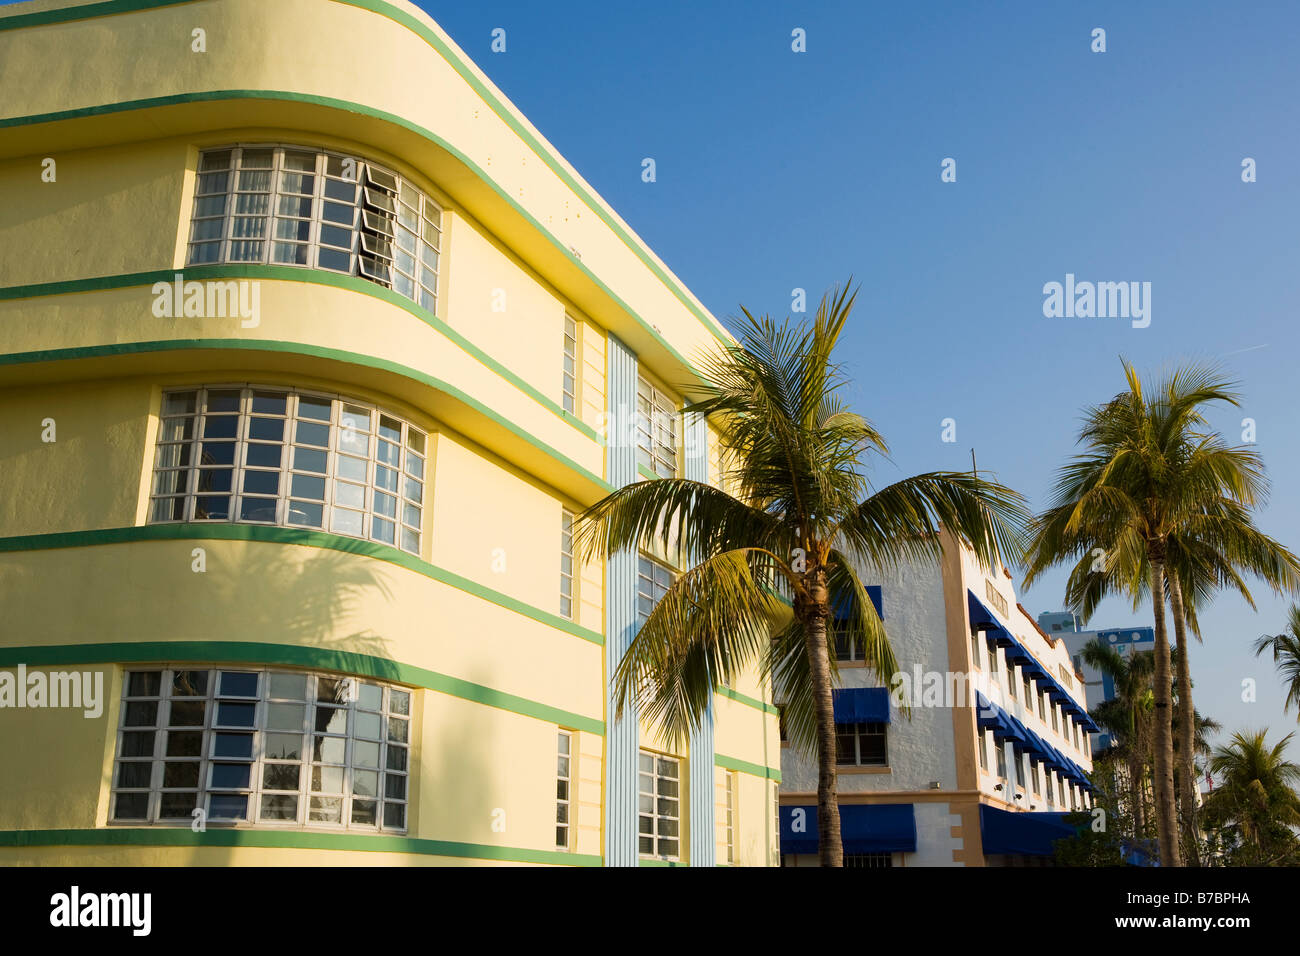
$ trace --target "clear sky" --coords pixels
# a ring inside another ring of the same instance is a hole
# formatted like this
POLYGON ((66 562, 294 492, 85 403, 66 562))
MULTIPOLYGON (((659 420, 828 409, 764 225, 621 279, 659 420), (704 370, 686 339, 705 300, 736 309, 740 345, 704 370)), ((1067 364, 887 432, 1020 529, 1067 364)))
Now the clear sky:
MULTIPOLYGON (((785 316, 796 286, 815 298, 852 274, 862 289, 839 355, 853 374, 852 401, 891 441, 893 457, 873 472, 878 483, 929 469, 968 469, 973 446, 980 465, 1042 507, 1058 466, 1072 450, 1081 406, 1111 397, 1122 386, 1121 353, 1146 371, 1189 359, 1221 361, 1240 384, 1246 407, 1215 413, 1213 422, 1236 442, 1249 416, 1274 483, 1271 503, 1257 515, 1264 530, 1300 548, 1300 449, 1297 445, 1296 322, 1300 135, 1295 94, 1300 88, 1300 8, 1294 4, 1116 3, 895 4, 738 2, 564 3, 421 0, 422 5, 719 318, 737 313, 737 305, 785 316), (1069 273, 1081 280, 1151 282, 1151 323, 1142 329, 1121 318, 1044 318, 1043 285, 1069 273), (956 159, 957 182, 940 182, 941 160, 956 159), (942 419, 956 419, 956 443, 941 441, 942 419), (491 53, 491 31, 506 30, 506 52, 491 53), (1241 181, 1245 157, 1257 161, 1257 182, 1241 181), (791 51, 793 29, 806 30, 807 52, 791 51), (1106 53, 1090 51, 1096 27, 1106 30, 1106 53), (640 179, 645 157, 656 160, 656 183, 640 179)), ((1206 642, 1192 650, 1197 707, 1232 729, 1268 725, 1274 737, 1295 727, 1271 664, 1250 654, 1249 642, 1284 625, 1286 601, 1256 587, 1259 613, 1227 594, 1202 614, 1206 642), (1242 702, 1242 680, 1257 680, 1257 703, 1242 702)), ((1055 573, 1021 598, 1032 614, 1060 608, 1065 573, 1055 573)), ((1112 600, 1091 622, 1104 628, 1150 623, 1150 611, 1112 600)))

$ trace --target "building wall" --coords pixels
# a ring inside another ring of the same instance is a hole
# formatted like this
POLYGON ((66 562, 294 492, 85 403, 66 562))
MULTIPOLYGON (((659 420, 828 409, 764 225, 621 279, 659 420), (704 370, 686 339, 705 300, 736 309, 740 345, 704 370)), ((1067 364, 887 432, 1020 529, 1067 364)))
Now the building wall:
MULTIPOLYGON (((25 252, 0 259, 0 592, 9 625, 0 644, 0 668, 79 669, 102 675, 108 703, 94 720, 63 710, 0 711, 0 762, 14 769, 0 793, 0 861, 19 863, 332 863, 396 863, 602 863, 607 826, 606 573, 602 561, 578 560, 574 620, 559 617, 560 519, 608 493, 606 414, 609 341, 626 341, 646 375, 663 384, 689 380, 693 359, 725 337, 717 323, 428 18, 410 3, 227 0, 150 8, 125 0, 95 7, 94 15, 41 0, 0 14, 0 85, 25 91, 0 105, 0 245, 25 252), (107 826, 122 682, 129 669, 169 664, 250 665, 361 674, 413 689, 409 826, 405 836, 287 830, 107 826), (318 389, 374 404, 429 432, 428 477, 419 554, 338 535, 242 524, 149 525, 147 508, 162 392, 168 388, 230 383, 318 389), (438 309, 431 313, 364 279, 289 267, 232 265, 183 268, 200 150, 241 143, 275 143, 348 152, 396 169, 444 207, 438 309), (233 316, 158 316, 156 283, 183 278, 257 283, 261 314, 252 326, 233 316), (571 854, 554 852, 556 730, 573 733, 571 854), (578 324, 577 410, 562 409, 561 351, 566 314, 578 324), (210 54, 190 51, 193 28, 204 28, 210 54), (368 69, 342 76, 336 64, 365 60, 368 69), (42 182, 43 157, 56 160, 56 180, 42 182), (300 44, 301 23, 312 23, 310 56, 300 44)), ((713 763, 736 782, 736 864, 770 865, 779 746, 770 692, 753 672, 717 698, 713 763)), ((669 747, 645 727, 646 746, 669 747)))

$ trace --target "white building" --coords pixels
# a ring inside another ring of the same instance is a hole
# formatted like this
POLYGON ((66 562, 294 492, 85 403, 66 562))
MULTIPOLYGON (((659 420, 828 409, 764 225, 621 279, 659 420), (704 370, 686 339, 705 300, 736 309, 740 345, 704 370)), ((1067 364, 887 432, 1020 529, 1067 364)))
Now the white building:
MULTIPOLYGON (((841 823, 847 866, 1035 865, 1050 860, 1053 842, 1074 832, 1062 819, 1068 812, 1089 806, 1090 736, 1097 729, 1088 717, 1085 691, 1064 642, 1045 633, 1017 602, 1010 575, 1001 568, 982 570, 974 555, 946 538, 945 556, 938 563, 905 565, 891 571, 859 569, 884 620, 901 669, 892 686, 911 701, 910 717, 890 697, 890 680, 863 666, 854 647, 840 645, 835 706, 839 748, 838 780, 841 823)), ((780 801, 782 863, 796 866, 817 864, 816 760, 783 743, 780 801)))

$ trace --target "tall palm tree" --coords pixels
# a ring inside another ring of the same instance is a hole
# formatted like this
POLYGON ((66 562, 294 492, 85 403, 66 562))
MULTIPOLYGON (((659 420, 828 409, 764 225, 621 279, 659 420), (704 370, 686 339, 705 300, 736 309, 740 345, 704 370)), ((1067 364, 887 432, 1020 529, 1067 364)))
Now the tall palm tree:
POLYGON ((1275 664, 1287 687, 1284 709, 1289 710, 1294 706, 1300 711, 1300 605, 1294 603, 1290 609, 1287 627, 1283 633, 1273 636, 1265 635, 1255 640, 1254 649, 1257 657, 1267 651, 1271 651, 1275 664))
POLYGON ((1266 744, 1266 730, 1237 732, 1228 745, 1215 750, 1210 762, 1210 771, 1222 779, 1205 800, 1206 817, 1255 851, 1249 862, 1266 865, 1278 862, 1280 854, 1293 852, 1295 837, 1288 828, 1300 825, 1300 800, 1294 788, 1300 781, 1300 766, 1285 759, 1284 752, 1294 734, 1288 734, 1270 749, 1266 744))
MULTIPOLYGON (((1267 486, 1255 453, 1227 445, 1219 435, 1210 432, 1202 410, 1209 403, 1238 401, 1228 382, 1213 368, 1195 366, 1179 369, 1148 389, 1132 366, 1121 359, 1128 387, 1108 402, 1087 409, 1079 439, 1085 450, 1061 467, 1049 509, 1038 518, 1028 560, 1026 586, 1050 566, 1073 560, 1076 569, 1096 567, 1095 550, 1104 555, 1103 566, 1115 565, 1122 580, 1136 590, 1133 579, 1145 569, 1155 622, 1155 693, 1154 752, 1157 829, 1162 865, 1181 866, 1176 810, 1171 709, 1170 651, 1164 610, 1171 541, 1176 549, 1180 532, 1199 537, 1221 532, 1230 508, 1247 509, 1264 498, 1267 486)), ((1190 682, 1183 688, 1190 701, 1190 682)))
POLYGON ((886 442, 867 420, 846 408, 838 394, 847 379, 831 356, 857 295, 847 287, 824 296, 812 323, 781 323, 743 311, 738 342, 701 360, 702 386, 695 386, 686 412, 718 417, 735 460, 724 482, 735 496, 703 483, 672 477, 645 481, 617 490, 578 516, 579 546, 592 557, 657 545, 678 548, 696 564, 679 576, 645 620, 616 670, 613 689, 620 709, 632 701, 671 739, 680 740, 699 724, 717 686, 754 662, 781 693, 787 733, 794 744, 817 755, 820 858, 823 866, 842 866, 832 694, 833 651, 828 642, 828 617, 848 618, 841 635, 858 641, 876 672, 887 678, 898 668, 887 634, 854 569, 855 561, 887 569, 905 560, 936 559, 942 552, 940 529, 947 530, 987 564, 1022 553, 1029 517, 1022 496, 1003 485, 965 473, 929 472, 873 490, 861 466, 869 453, 887 454, 886 442))
POLYGON ((1154 668, 1154 658, 1151 652, 1140 652, 1125 656, 1097 638, 1083 646, 1081 656, 1090 666, 1111 677, 1115 690, 1114 698, 1099 705, 1091 715, 1115 737, 1127 756, 1129 800, 1133 819, 1134 838, 1142 836, 1145 826, 1141 788, 1145 775, 1144 744, 1152 706, 1152 676, 1154 668))

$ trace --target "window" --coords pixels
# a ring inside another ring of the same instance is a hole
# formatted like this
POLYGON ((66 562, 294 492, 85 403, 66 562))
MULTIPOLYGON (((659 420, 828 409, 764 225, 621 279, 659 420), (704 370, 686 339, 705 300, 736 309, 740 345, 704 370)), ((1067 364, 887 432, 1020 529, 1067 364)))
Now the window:
POLYGON ((570 849, 571 775, 571 762, 572 734, 560 730, 557 735, 557 777, 556 848, 565 851, 570 849))
POLYGON ((667 566, 641 555, 638 562, 638 604, 637 613, 639 626, 647 619, 654 607, 672 585, 674 574, 667 566))
POLYGON ((660 391, 641 378, 638 382, 637 451, 638 465, 646 468, 658 476, 674 477, 677 470, 677 438, 675 405, 660 391))
POLYGON ((862 654, 863 650, 856 639, 838 632, 834 637, 836 656, 837 661, 852 662, 862 660, 862 654))
POLYGON ((1059 803, 1068 809, 1068 806, 1066 802, 1065 788, 1063 779, 1058 777, 1057 783, 1058 785, 1059 803))
POLYGON ((723 833, 724 855, 724 862, 732 865, 735 861, 735 838, 736 794, 737 786, 736 773, 732 771, 723 771, 722 776, 723 796, 721 821, 723 833))
POLYGON ((1007 779, 1007 764, 1004 744, 995 738, 994 741, 994 747, 997 769, 997 775, 999 779, 1007 779))
POLYGON ((441 229, 441 207, 404 178, 364 159, 318 150, 276 146, 244 146, 203 151, 200 157, 187 260, 188 265, 219 263, 264 263, 321 269, 364 277, 435 312, 441 229))
POLYGON ((845 853, 843 857, 843 866, 858 868, 891 868, 893 864, 893 858, 891 853, 879 853, 849 854, 845 853))
POLYGON ((980 653, 979 646, 981 638, 981 632, 976 631, 971 634, 971 664, 972 668, 978 668, 980 665, 980 653))
POLYGON ((980 765, 986 772, 990 769, 986 736, 986 732, 981 729, 977 729, 977 733, 980 765))
POLYGON ((1033 699, 1032 684, 1031 680, 1026 676, 1023 681, 1024 694, 1023 699, 1027 710, 1032 714, 1034 703, 1033 699))
POLYGON ((1055 805, 1054 792, 1054 786, 1052 780, 1051 771, 1044 765, 1043 775, 1044 789, 1048 806, 1051 807, 1055 805))
POLYGON ((639 852, 641 856, 670 860, 676 860, 679 855, 680 796, 679 791, 679 760, 642 750, 639 754, 639 852))
POLYGON ((1029 776, 1033 789, 1034 794, 1038 795, 1042 793, 1039 777, 1040 772, 1045 772, 1045 768, 1040 765, 1036 766, 1031 759, 1029 767, 1030 772, 1029 776))
POLYGON ((837 763, 841 765, 854 766, 887 766, 887 724, 879 722, 868 723, 836 724, 837 763))
POLYGON ((1046 710, 1047 692, 1045 691, 1042 696, 1038 698, 1038 708, 1040 720, 1046 722, 1046 710))
POLYGON ((194 809, 203 809, 209 822, 394 831, 407 829, 411 692, 359 678, 241 668, 170 669, 130 671, 125 678, 114 780, 112 819, 116 822, 190 824, 194 809))
POLYGON ((1015 700, 1017 695, 1017 688, 1018 682, 1016 676, 1014 665, 1008 665, 1008 694, 1011 700, 1015 700))
POLYGON ((574 615, 574 571, 573 548, 573 532, 574 514, 565 508, 562 512, 560 571, 560 613, 563 617, 572 619, 574 615))
POLYGON ((1058 708, 1054 702, 1049 702, 1048 708, 1049 707, 1051 718, 1051 724, 1053 731, 1060 732, 1058 717, 1058 708))
POLYGON ((988 671, 995 684, 1000 684, 999 650, 995 645, 990 645, 988 649, 988 671))
POLYGON ((1021 759, 1014 745, 1011 748, 1011 758, 1008 770, 1008 779, 1012 786, 1019 787, 1021 783, 1019 776, 1021 769, 1021 759))
POLYGON ((251 523, 321 529, 354 537, 368 538, 419 554, 427 446, 426 433, 373 407, 347 399, 283 389, 233 386, 170 391, 163 394, 150 512, 150 522, 209 521, 251 523))
POLYGON ((577 326, 575 321, 570 317, 566 315, 564 319, 565 328, 563 345, 562 402, 563 410, 571 414, 576 414, 577 339, 577 326))

